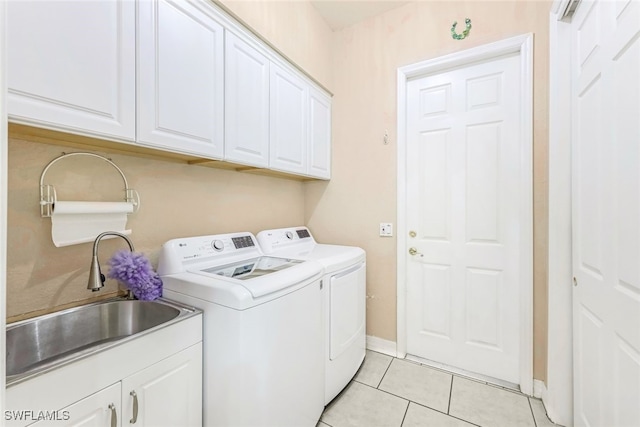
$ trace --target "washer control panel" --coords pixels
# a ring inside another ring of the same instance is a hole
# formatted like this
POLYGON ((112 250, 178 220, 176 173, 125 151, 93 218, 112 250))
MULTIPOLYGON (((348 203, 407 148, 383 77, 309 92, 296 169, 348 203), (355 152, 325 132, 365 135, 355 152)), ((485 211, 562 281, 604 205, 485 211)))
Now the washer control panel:
POLYGON ((181 260, 185 261, 214 256, 230 255, 241 250, 252 250, 259 251, 255 237, 250 233, 234 233, 236 234, 181 238, 170 241, 165 244, 171 247, 181 260))
POLYGON ((236 249, 238 249, 250 247, 254 247, 255 245, 252 235, 245 235, 247 236, 233 237, 231 239, 236 249))
POLYGON ((264 255, 255 236, 249 232, 234 233, 172 239, 162 246, 158 262, 158 273, 162 275, 175 274, 185 271, 190 264, 202 262, 222 263, 239 258, 255 258, 264 255))

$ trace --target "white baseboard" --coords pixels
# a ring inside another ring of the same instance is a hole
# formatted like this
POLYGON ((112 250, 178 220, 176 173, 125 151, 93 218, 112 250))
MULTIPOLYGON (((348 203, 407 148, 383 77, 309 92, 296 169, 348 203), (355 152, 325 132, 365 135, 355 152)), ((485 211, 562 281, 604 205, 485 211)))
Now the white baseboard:
POLYGON ((574 424, 569 420, 561 420, 554 409, 552 401, 547 388, 544 382, 539 380, 534 380, 533 384, 534 388, 534 395, 533 397, 541 399, 544 406, 546 412, 546 416, 554 423, 559 426, 571 426, 574 424))
POLYGON ((374 351, 388 355, 393 357, 397 357, 396 346, 396 342, 383 339, 378 337, 366 335, 366 348, 369 350, 374 351))
POLYGON ((543 403, 547 398, 547 390, 546 386, 543 381, 538 380, 534 379, 533 384, 533 397, 535 397, 543 400, 543 403))

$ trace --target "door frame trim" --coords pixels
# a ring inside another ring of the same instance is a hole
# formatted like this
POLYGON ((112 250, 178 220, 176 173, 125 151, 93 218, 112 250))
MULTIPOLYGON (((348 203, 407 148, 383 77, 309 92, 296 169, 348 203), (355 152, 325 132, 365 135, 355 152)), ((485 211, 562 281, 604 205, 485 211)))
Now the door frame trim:
POLYGON ((572 242, 572 205, 571 112, 571 19, 564 16, 570 0, 554 0, 550 10, 549 35, 550 54, 549 75, 550 91, 549 98, 549 218, 548 287, 548 323, 549 327, 548 336, 547 392, 543 399, 549 418, 560 425, 569 426, 573 424, 573 288, 571 281, 573 275, 572 242))
POLYGON ((520 200, 520 208, 523 220, 520 227, 522 242, 520 261, 520 385, 521 391, 529 395, 533 395, 533 165, 533 34, 529 33, 402 67, 397 70, 397 133, 398 137, 397 160, 397 334, 397 357, 406 357, 407 328, 406 323, 406 273, 407 257, 405 252, 407 231, 406 204, 406 92, 408 80, 418 77, 464 66, 480 61, 493 59, 510 54, 518 54, 520 61, 522 95, 520 109, 522 153, 520 162, 522 190, 520 200))
MULTIPOLYGON (((0 271, 6 272, 7 260, 7 233, 8 199, 8 131, 6 95, 0 99, 0 230, 3 230, 0 234, 0 271)), ((7 15, 7 2, 0 2, 0 90, 3 95, 7 93, 6 25, 7 15)), ((5 334, 0 334, 0 412, 4 414, 6 395, 6 339, 5 334)), ((0 330, 6 330, 6 282, 6 274, 1 274, 0 279, 0 330)))

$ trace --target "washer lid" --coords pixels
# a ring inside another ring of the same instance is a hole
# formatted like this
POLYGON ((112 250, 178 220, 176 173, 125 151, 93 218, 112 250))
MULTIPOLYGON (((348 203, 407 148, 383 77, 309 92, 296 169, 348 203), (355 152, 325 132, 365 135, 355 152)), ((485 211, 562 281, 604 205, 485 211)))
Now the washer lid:
POLYGON ((244 280, 251 279, 286 269, 304 261, 285 258, 279 258, 268 256, 261 256, 251 259, 243 260, 228 264, 204 269, 201 271, 213 274, 233 278, 239 280, 244 280))
POLYGON ((253 298, 258 298, 283 291, 289 288, 293 289, 297 286, 316 278, 320 277, 323 271, 322 265, 313 261, 304 261, 292 259, 261 256, 233 262, 229 264, 211 266, 198 269, 190 269, 189 273, 207 277, 212 281, 224 281, 245 289, 250 292, 253 298))

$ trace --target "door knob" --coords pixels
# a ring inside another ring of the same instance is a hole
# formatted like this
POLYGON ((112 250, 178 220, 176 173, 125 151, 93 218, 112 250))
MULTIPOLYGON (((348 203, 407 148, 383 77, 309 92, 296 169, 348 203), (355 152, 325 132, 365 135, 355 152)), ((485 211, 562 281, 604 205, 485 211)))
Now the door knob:
POLYGON ((411 247, 410 249, 409 247, 409 254, 413 256, 418 255, 421 257, 424 255, 420 253, 419 253, 415 247, 411 247))

